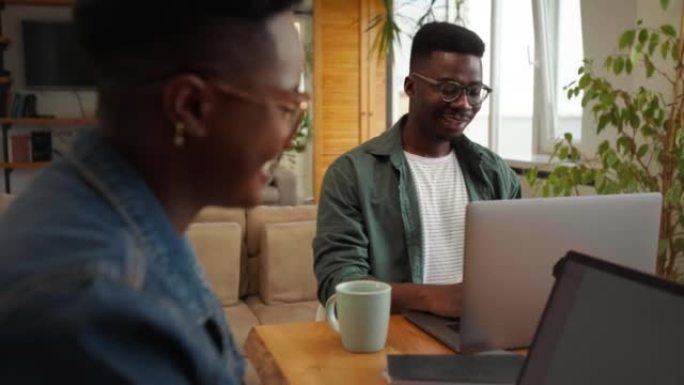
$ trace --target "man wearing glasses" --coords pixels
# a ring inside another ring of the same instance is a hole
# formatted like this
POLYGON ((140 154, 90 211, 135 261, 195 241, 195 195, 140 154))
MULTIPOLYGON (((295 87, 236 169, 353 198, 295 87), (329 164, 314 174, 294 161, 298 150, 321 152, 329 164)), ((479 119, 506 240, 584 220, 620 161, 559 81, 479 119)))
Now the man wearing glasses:
POLYGON ((318 282, 318 298, 324 305, 338 283, 350 280, 368 278, 389 282, 392 286, 392 311, 419 310, 454 317, 460 316, 460 297, 463 266, 465 209, 468 202, 474 200, 515 199, 520 197, 520 187, 517 177, 502 159, 487 149, 472 142, 464 135, 464 131, 480 109, 491 89, 482 83, 482 57, 485 43, 470 30, 448 23, 431 23, 422 27, 415 35, 411 52, 410 75, 405 78, 404 89, 410 100, 408 114, 382 135, 365 143, 340 157, 330 166, 323 181, 318 216, 317 234, 313 244, 315 257, 314 267, 318 282))

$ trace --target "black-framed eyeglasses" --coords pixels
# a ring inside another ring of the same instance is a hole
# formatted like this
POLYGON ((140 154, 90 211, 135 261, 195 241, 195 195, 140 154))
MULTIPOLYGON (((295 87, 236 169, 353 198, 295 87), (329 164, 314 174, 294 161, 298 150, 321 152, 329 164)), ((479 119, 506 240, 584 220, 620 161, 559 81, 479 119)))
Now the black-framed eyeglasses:
POLYGON ((452 80, 436 80, 414 72, 411 76, 419 79, 437 88, 441 98, 444 102, 449 103, 461 97, 464 91, 470 105, 477 106, 481 105, 492 91, 491 88, 483 84, 464 85, 452 80))

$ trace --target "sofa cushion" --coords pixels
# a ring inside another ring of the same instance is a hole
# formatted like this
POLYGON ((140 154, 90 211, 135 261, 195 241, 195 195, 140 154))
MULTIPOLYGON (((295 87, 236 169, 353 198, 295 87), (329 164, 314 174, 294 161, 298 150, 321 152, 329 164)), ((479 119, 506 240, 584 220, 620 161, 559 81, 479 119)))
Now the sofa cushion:
POLYGON ((223 308, 230 330, 233 336, 238 349, 242 352, 245 341, 249 333, 253 327, 259 325, 259 322, 256 316, 253 312, 245 303, 241 301, 235 305, 229 306, 223 308))
POLYGON ((247 305, 254 313, 261 324, 276 324, 300 322, 309 322, 314 321, 318 305, 318 301, 310 301, 293 303, 270 305, 265 304, 257 297, 248 297, 245 301, 247 305))
POLYGON ((248 252, 250 256, 256 255, 259 251, 262 231, 265 223, 284 222, 311 220, 316 220, 316 206, 312 205, 308 206, 259 206, 247 212, 247 242, 248 252))
POLYGON ((316 223, 312 220, 295 222, 273 223, 265 224, 262 234, 261 250, 258 258, 259 264, 259 292, 262 299, 266 304, 288 303, 315 300, 317 285, 313 269, 313 256, 311 244, 315 233, 316 223))
POLYGON ((241 227, 243 235, 245 235, 246 221, 246 210, 241 208, 224 208, 211 206, 205 208, 200 211, 193 221, 194 223, 215 222, 235 222, 241 227))
POLYGON ((242 230, 236 222, 221 222, 219 223, 192 223, 186 234, 194 247, 199 259, 218 298, 225 307, 236 304, 239 299, 241 247, 242 230))
POLYGON ((240 260, 240 297, 246 296, 248 289, 247 253, 246 242, 246 210, 242 208, 224 208, 213 206, 202 209, 194 220, 195 223, 218 222, 233 222, 238 224, 242 230, 242 236, 240 260))

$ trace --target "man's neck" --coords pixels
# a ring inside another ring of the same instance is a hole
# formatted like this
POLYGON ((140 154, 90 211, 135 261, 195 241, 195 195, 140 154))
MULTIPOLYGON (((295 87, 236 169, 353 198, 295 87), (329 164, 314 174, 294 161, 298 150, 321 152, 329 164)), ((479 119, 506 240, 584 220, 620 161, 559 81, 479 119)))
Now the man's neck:
POLYGON ((202 206, 196 203, 191 190, 192 183, 188 177, 189 173, 183 167, 184 163, 179 158, 180 154, 170 146, 159 145, 156 139, 145 140, 141 137, 137 137, 135 145, 130 145, 131 141, 111 136, 107 137, 123 158, 132 165, 145 181, 152 192, 159 201, 172 225, 179 235, 184 233, 202 206))
POLYGON ((409 116, 403 129, 402 136, 402 144, 404 150, 412 154, 425 157, 442 157, 448 155, 452 150, 452 146, 449 141, 441 140, 434 138, 427 138, 423 133, 419 126, 415 122, 411 120, 409 116))

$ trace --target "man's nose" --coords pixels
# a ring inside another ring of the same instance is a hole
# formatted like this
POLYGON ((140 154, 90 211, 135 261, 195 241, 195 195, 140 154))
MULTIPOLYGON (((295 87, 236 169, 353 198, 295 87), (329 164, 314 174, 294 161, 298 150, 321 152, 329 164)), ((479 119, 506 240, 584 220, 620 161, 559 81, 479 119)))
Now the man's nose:
POLYGON ((463 91, 453 100, 449 103, 450 108, 459 109, 472 110, 473 108, 472 104, 470 102, 467 97, 467 92, 463 91))

